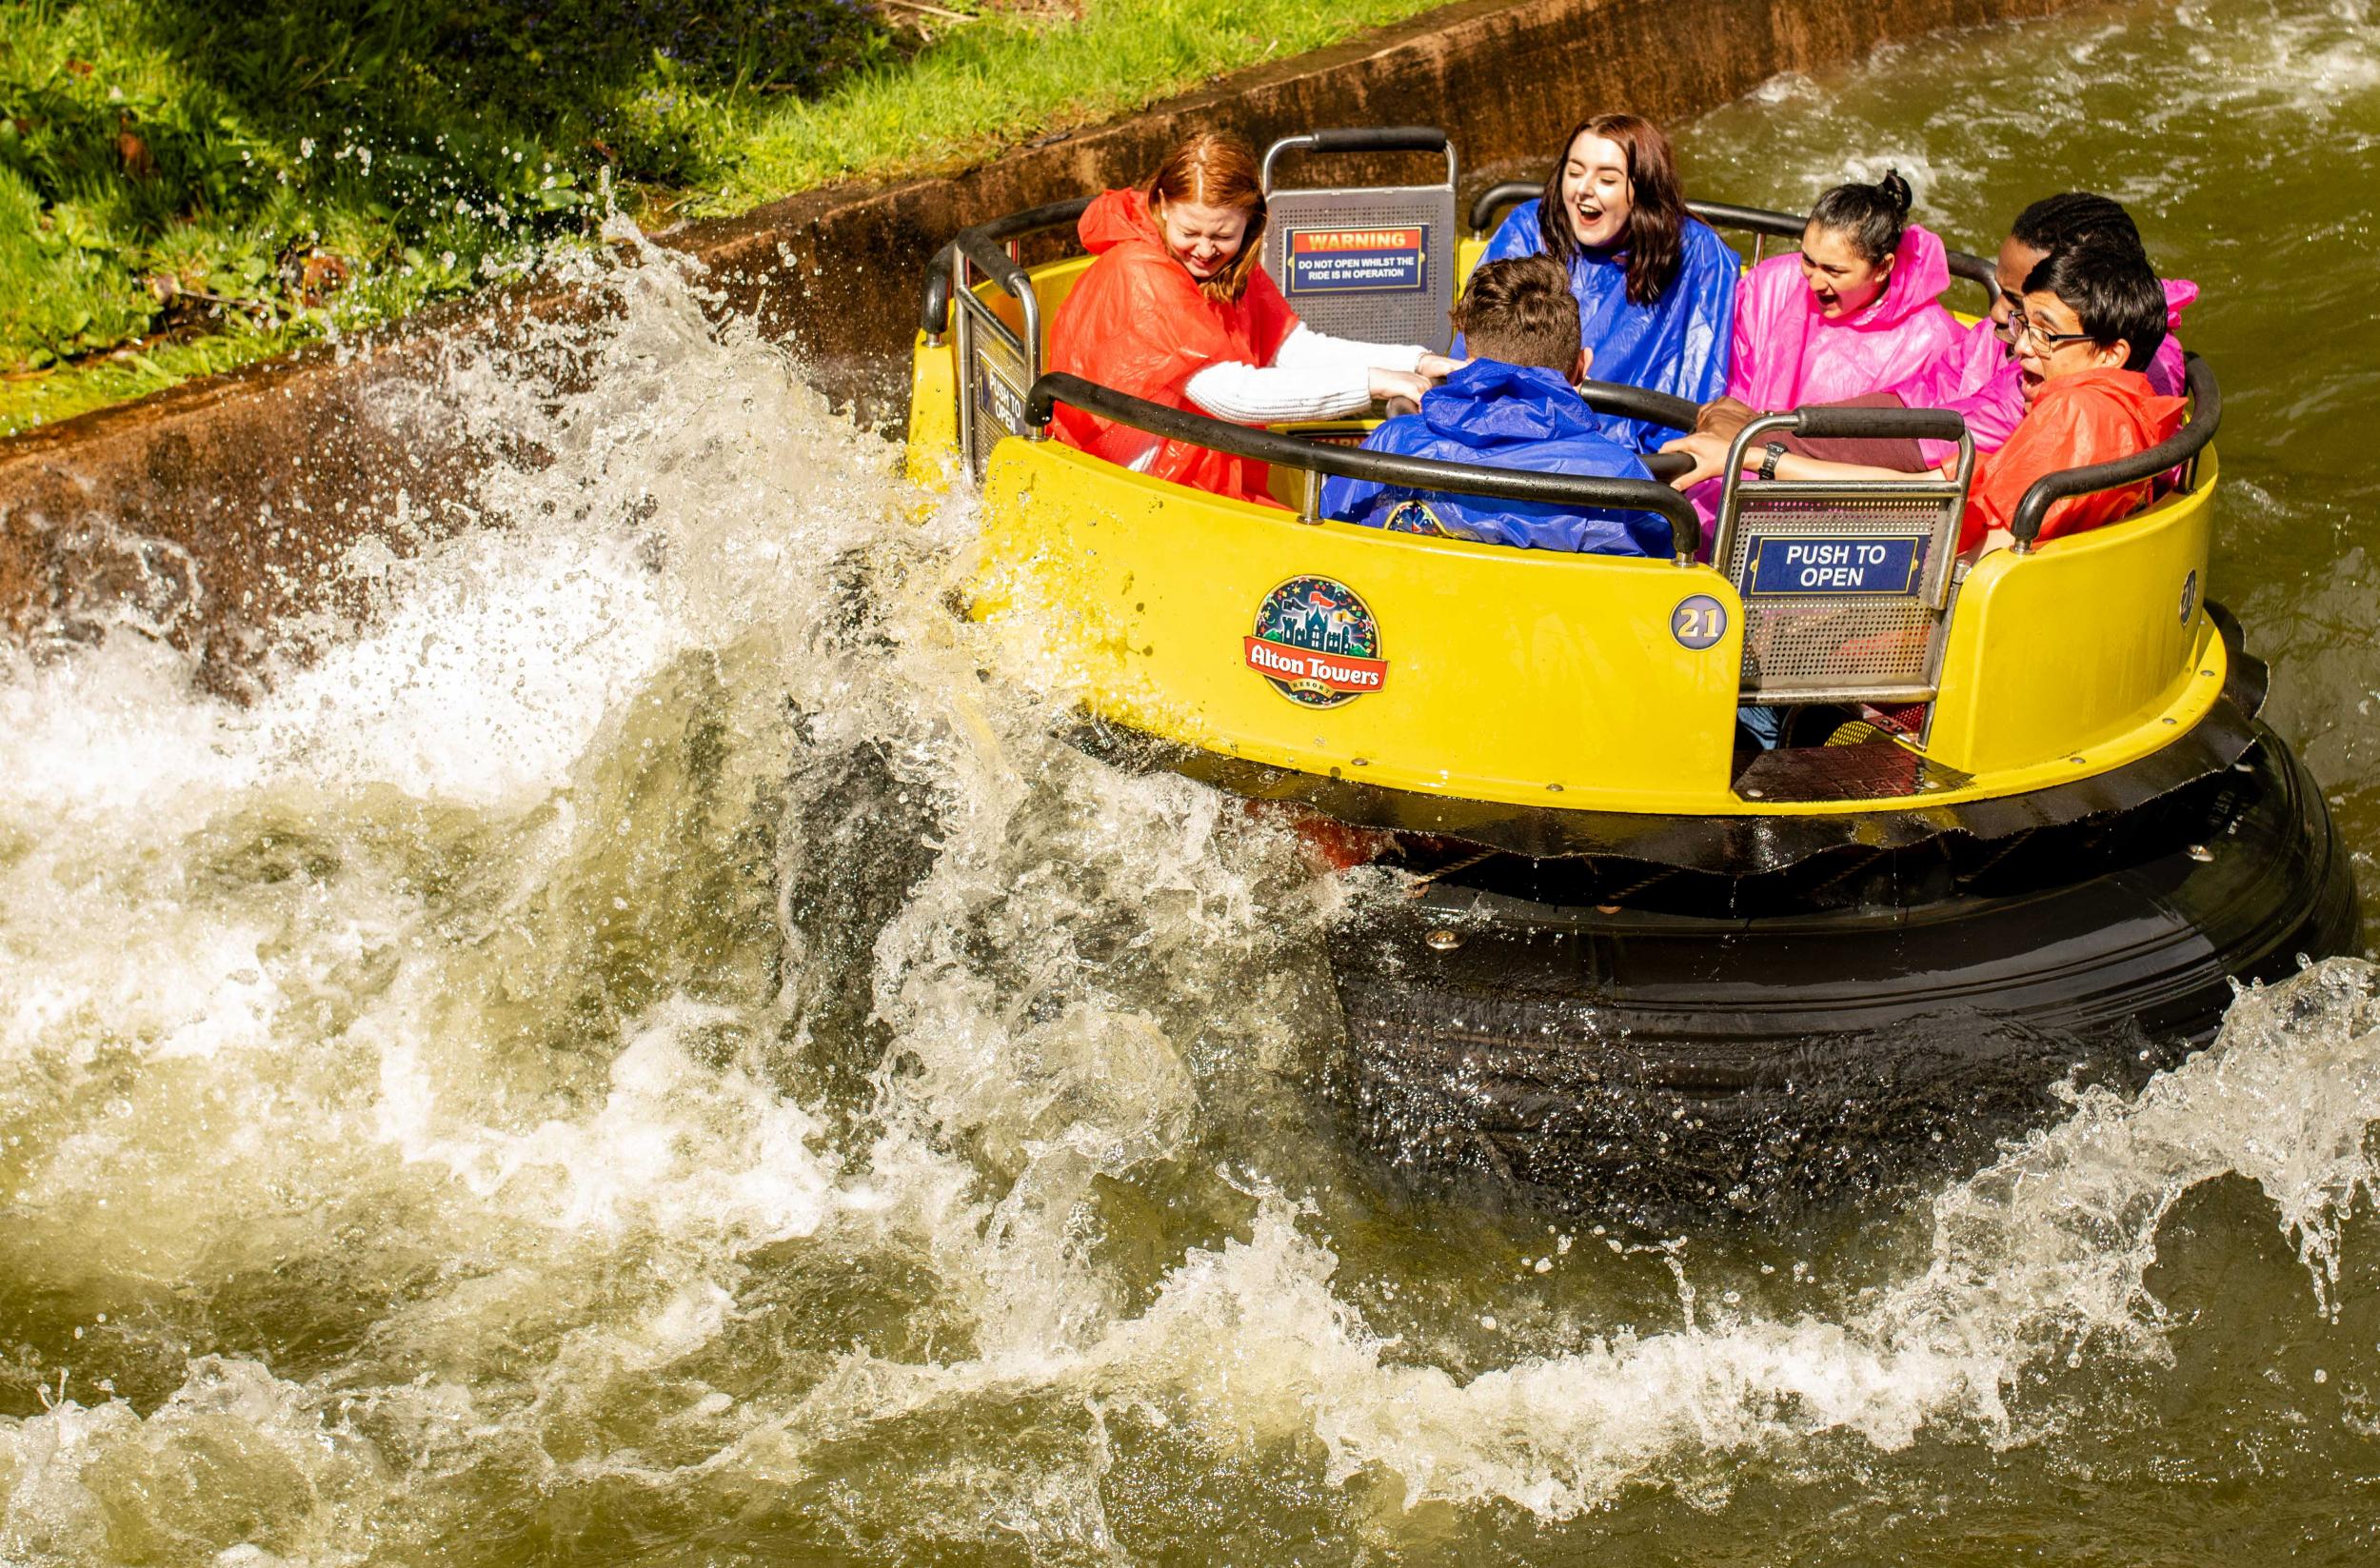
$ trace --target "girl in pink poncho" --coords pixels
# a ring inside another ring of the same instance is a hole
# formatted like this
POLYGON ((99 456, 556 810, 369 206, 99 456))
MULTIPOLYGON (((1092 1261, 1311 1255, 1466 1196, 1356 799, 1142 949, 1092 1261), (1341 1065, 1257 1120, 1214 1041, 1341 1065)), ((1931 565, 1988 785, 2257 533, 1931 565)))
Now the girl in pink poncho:
POLYGON ((1958 335, 1957 323, 1937 301, 1950 281, 1945 247, 1936 235, 1907 221, 1913 191, 1895 170, 1875 185, 1845 184, 1826 192, 1812 210, 1798 254, 1769 258, 1753 268, 1739 291, 1727 395, 1757 411, 1778 411, 1878 393, 1912 378, 1953 346, 1958 335))

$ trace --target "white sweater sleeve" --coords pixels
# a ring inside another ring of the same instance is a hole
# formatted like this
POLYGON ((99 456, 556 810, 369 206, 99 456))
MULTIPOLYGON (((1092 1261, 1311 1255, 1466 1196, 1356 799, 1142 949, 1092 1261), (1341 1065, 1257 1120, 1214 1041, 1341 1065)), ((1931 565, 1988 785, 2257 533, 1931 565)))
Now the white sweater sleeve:
POLYGON ((1369 371, 1376 367, 1411 371, 1426 351, 1418 347, 1370 344, 1324 336, 1299 324, 1283 343, 1271 367, 1259 367, 1242 363, 1215 364, 1192 376, 1184 387, 1192 402, 1213 416, 1249 426, 1330 418, 1359 411, 1370 405, 1369 371))
POLYGON ((1336 338, 1315 331, 1300 322, 1278 350, 1273 363, 1278 367, 1380 367, 1411 373, 1428 350, 1418 346, 1381 344, 1336 338))

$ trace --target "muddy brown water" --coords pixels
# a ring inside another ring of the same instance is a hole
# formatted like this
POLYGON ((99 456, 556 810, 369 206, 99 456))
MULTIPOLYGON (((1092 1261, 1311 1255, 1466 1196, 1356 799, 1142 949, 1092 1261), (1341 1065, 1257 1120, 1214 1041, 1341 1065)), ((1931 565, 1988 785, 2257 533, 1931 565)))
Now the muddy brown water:
MULTIPOLYGON (((789 363, 657 265, 588 273, 621 307, 585 339, 604 373, 557 392, 526 355, 453 371, 453 416, 536 457, 490 474, 478 528, 403 560, 366 547, 344 564, 366 624, 322 627, 249 705, 203 697, 133 593, 0 679, 0 1562, 37 1563, 2363 1563, 2380 1556, 2379 1017, 2369 967, 2345 960, 2235 1004, 2222 1045, 2125 1100, 2098 1093, 1982 1173, 1898 1196, 1842 1225, 1626 1235, 1491 1202, 1406 1195, 1340 1145, 1306 1087, 1333 1033, 1320 935, 1344 903, 1389 890, 1317 883, 1278 831, 1184 780, 1123 777, 1052 740, 1066 705, 1058 673, 946 614, 975 525, 965 503, 920 508, 880 441, 838 419, 789 363)), ((2206 288, 2186 333, 2223 377, 2225 488, 2214 584, 2275 669, 2271 716, 2323 779, 2366 875, 2380 841, 2370 516, 2380 500, 2380 340, 2368 301, 2380 173, 2380 34, 2361 3, 2123 5, 1900 47, 1820 79, 1784 79, 1680 130, 1697 192, 1794 206, 1843 172, 1912 174, 1927 219, 1979 250, 2028 197, 2079 185, 2126 199, 2163 266, 2206 288)), ((128 582, 173 563, 120 538, 128 582)))

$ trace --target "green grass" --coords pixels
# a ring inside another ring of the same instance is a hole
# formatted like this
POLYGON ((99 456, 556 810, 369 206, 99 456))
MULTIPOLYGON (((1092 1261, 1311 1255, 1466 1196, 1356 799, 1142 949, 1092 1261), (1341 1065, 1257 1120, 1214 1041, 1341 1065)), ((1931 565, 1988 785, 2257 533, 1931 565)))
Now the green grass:
POLYGON ((1038 133, 1104 120, 1258 60, 1304 52, 1445 0, 1085 0, 1082 13, 979 9, 978 1, 763 0, 0 0, 0 433, 10 433, 392 318, 529 266, 549 246, 583 242, 600 220, 598 185, 639 222, 730 212, 832 181, 956 167, 1038 133), (937 29, 931 37, 885 24, 887 16, 937 29))

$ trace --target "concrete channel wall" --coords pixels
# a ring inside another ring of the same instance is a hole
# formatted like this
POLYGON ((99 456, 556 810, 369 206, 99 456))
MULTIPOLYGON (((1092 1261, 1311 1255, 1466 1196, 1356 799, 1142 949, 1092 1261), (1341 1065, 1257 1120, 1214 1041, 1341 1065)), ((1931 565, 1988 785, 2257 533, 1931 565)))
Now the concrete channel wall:
MULTIPOLYGON (((1323 51, 1250 69, 1119 122, 1031 142, 952 176, 810 191, 732 219, 683 226, 662 241, 704 262, 727 309, 753 313, 770 337, 793 346, 825 391, 881 411, 914 332, 922 263, 962 226, 1140 177, 1192 128, 1224 127, 1256 142, 1325 126, 1423 124, 1446 129, 1465 160, 1464 198, 1483 181, 1535 172, 1564 128, 1588 112, 1623 108, 1669 122, 1727 102, 1775 73, 1855 58, 1884 39, 2056 10, 2070 0, 1470 0, 1323 51)), ((530 287, 441 309, 332 351, 313 350, 0 442, 0 626, 19 641, 79 636, 129 600, 165 635, 201 651, 209 683, 236 690, 267 633, 297 614, 339 607, 329 564, 367 534, 405 550, 461 513, 481 461, 426 397, 451 358, 517 342, 525 324, 584 315, 586 303, 559 288, 530 287)))

